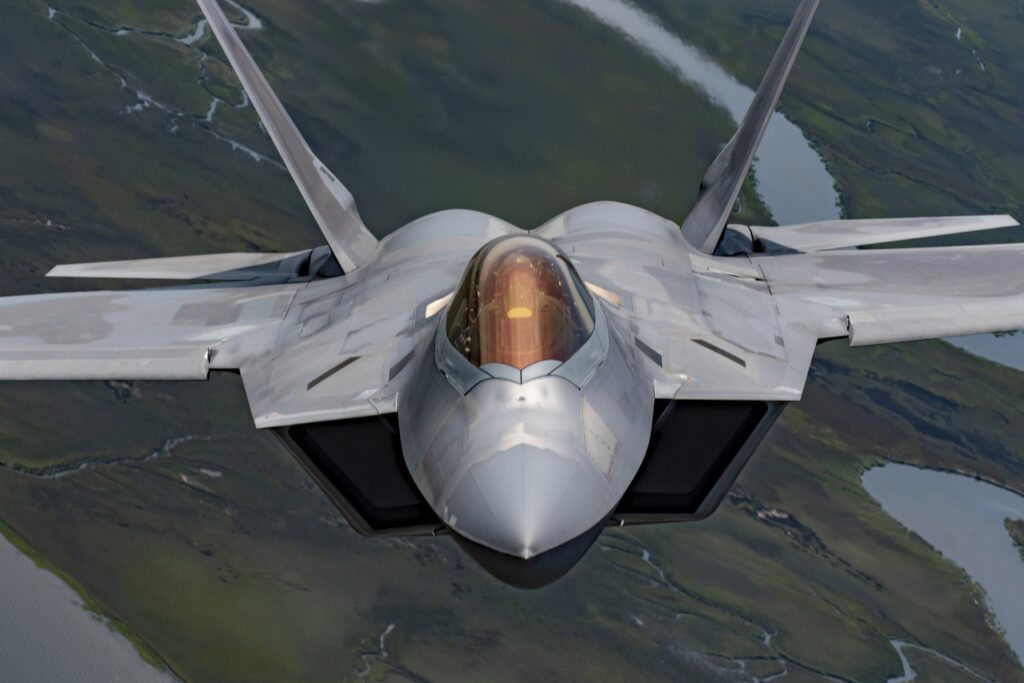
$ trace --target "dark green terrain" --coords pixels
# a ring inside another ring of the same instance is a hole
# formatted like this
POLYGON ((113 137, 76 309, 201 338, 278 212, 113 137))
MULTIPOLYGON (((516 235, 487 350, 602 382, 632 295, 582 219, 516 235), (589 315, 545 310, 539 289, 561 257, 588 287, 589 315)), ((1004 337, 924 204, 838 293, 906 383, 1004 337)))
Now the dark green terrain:
MULTIPOLYGON (((570 577, 539 593, 524 593, 498 585, 446 540, 374 540, 357 537, 270 435, 254 431, 238 377, 217 374, 208 383, 55 383, 0 386, 0 529, 74 581, 154 658, 188 681, 453 680, 524 681, 751 680, 788 672, 785 681, 884 681, 903 672, 892 640, 914 644, 904 651, 923 681, 1024 680, 1021 666, 990 621, 981 593, 966 575, 886 515, 859 484, 864 469, 888 460, 965 472, 1024 493, 1024 384, 1021 375, 938 342, 852 351, 839 342, 822 346, 803 402, 789 410, 719 513, 703 524, 608 532, 570 577)), ((704 168, 734 128, 727 115, 609 29, 555 0, 402 2, 252 0, 264 28, 243 35, 320 157, 351 187, 367 222, 381 235, 426 212, 449 207, 481 208, 528 228, 569 207, 597 198, 629 201, 675 219, 684 216, 704 168)), ((0 17, 0 295, 82 287, 41 277, 54 263, 234 250, 291 250, 320 243, 319 233, 269 145, 209 35, 192 47, 174 40, 192 33, 199 15, 191 0, 52 0, 53 18, 42 0, 6 0, 0 17), (212 97, 223 101, 208 122, 212 97)), ((782 106, 818 145, 840 185, 846 213, 856 217, 1024 210, 1023 8, 996 0, 933 3, 827 0, 782 106)), ((780 0, 644 0, 641 4, 752 86, 757 83, 795 4, 780 0)), ((764 210, 747 190, 746 218, 764 218, 764 210)))
MULTIPOLYGON (((1024 5, 996 0, 861 0, 824 0, 782 100, 782 109, 809 135, 824 156, 842 192, 844 214, 858 218, 905 216, 1000 212, 1020 215, 1024 206, 1024 136, 1020 135, 1024 105, 1024 5)), ((706 51, 747 84, 755 88, 783 33, 794 2, 754 0, 646 0, 640 4, 653 12, 669 27, 706 51)), ((988 241, 1003 241, 1014 236, 997 232, 984 236, 988 241)))
POLYGON ((1011 520, 1007 519, 1005 524, 1013 540, 1015 546, 1021 551, 1022 560, 1024 560, 1024 520, 1011 520))

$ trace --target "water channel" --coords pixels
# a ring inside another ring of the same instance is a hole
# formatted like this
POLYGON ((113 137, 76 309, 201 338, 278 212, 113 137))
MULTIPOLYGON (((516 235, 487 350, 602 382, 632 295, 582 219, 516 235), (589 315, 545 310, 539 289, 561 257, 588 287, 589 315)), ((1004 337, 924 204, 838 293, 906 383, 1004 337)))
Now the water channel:
MULTIPOLYGON (((839 218, 839 197, 825 164, 803 132, 783 115, 776 112, 760 146, 755 167, 759 192, 779 224, 790 224, 839 218)), ((742 120, 754 96, 754 91, 740 82, 698 49, 663 27, 656 19, 634 5, 622 0, 562 0, 586 11, 594 18, 616 30, 684 81, 696 85, 714 101, 720 104, 737 123, 742 120)))
POLYGON ((1024 658, 1024 562, 1005 526, 1005 520, 1024 520, 1024 497, 993 485, 964 476, 897 464, 889 464, 869 470, 863 477, 863 483, 868 493, 878 501, 886 512, 910 530, 916 533, 951 561, 963 568, 987 593, 989 606, 1005 632, 1007 641, 1020 658, 1024 658))
MULTIPOLYGON (((759 193, 780 225, 839 218, 839 197, 826 165, 802 131, 778 111, 773 118, 760 148, 755 166, 759 193)), ((714 101, 722 105, 736 122, 741 121, 754 96, 754 91, 737 80, 698 49, 663 27, 656 18, 626 0, 561 0, 584 10, 594 18, 614 29, 684 81, 698 86, 714 101)), ((1024 371, 1024 333, 1011 337, 983 335, 948 340, 973 354, 1024 371)))
POLYGON ((57 576, 39 567, 5 538, 0 536, 0 616, 0 678, 7 683, 58 681, 149 683, 168 683, 178 679, 156 669, 142 659, 128 640, 110 628, 106 620, 85 609, 79 596, 57 576))

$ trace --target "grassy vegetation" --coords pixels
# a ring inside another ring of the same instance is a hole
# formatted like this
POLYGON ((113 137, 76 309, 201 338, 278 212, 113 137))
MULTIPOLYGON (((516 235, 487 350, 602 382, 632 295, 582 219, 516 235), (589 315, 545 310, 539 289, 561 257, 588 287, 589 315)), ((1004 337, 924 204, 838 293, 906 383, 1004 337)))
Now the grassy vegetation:
POLYGON ((906 652, 907 659, 916 675, 915 682, 926 683, 976 683, 978 679, 963 670, 954 664, 926 651, 910 649, 906 652))
POLYGON ((0 536, 2 536, 38 567, 57 576, 81 597, 83 607, 97 617, 103 619, 106 625, 127 639, 145 660, 158 669, 167 671, 167 664, 151 647, 123 622, 110 616, 110 611, 84 588, 71 574, 63 570, 38 553, 35 548, 0 520, 0 536))
MULTIPOLYGON (((1024 47, 1018 37, 1024 25, 1024 12, 1019 5, 991 0, 914 0, 896 3, 879 0, 849 2, 831 0, 823 3, 782 100, 782 109, 812 138, 841 187, 844 214, 858 218, 1000 212, 1024 214, 1024 138, 1019 134, 1024 120, 1024 47)), ((644 0, 638 4, 656 13, 668 27, 687 37, 749 85, 755 88, 792 16, 795 3, 789 0, 740 0, 724 3, 707 0, 644 0)), ((1003 241, 1016 238, 1006 231, 976 238, 1003 241)))
MULTIPOLYGON (((804 404, 790 410, 720 512, 705 524, 610 532, 569 578, 544 592, 524 594, 496 584, 445 540, 372 540, 356 537, 272 437, 254 432, 238 378, 217 375, 208 384, 44 384, 0 387, 0 515, 8 533, 32 548, 189 681, 348 680, 369 666, 368 680, 733 680, 744 670, 762 676, 789 670, 789 680, 883 680, 903 672, 889 639, 920 643, 999 681, 1024 681, 1018 662, 989 622, 978 591, 964 574, 886 516, 859 484, 863 470, 886 459, 967 472, 1024 492, 1024 402, 1020 376, 940 343, 852 351, 837 342, 821 348, 804 404), (146 458, 172 439, 193 436, 160 457, 146 458), (45 477, 92 463, 59 479, 45 477)), ((681 218, 706 165, 732 130, 728 117, 621 39, 573 8, 549 1, 405 3, 252 0, 268 29, 244 36, 319 154, 353 189, 367 222, 382 234, 425 212, 455 206, 483 209, 529 227, 581 201, 612 198, 681 218)), ((298 195, 278 167, 234 151, 212 132, 271 155, 250 109, 220 108, 211 125, 203 121, 212 94, 237 104, 238 91, 209 38, 190 50, 161 35, 112 36, 108 29, 128 26, 180 36, 190 32, 198 15, 189 0, 49 0, 64 13, 49 21, 43 1, 11 0, 0 21, 0 294, 82 286, 40 279, 55 262, 238 249, 294 249, 320 241, 298 195), (140 88, 165 106, 126 113, 137 101, 140 88)), ((817 140, 842 185, 848 213, 859 216, 1019 208, 1021 165, 1012 134, 1015 63, 1002 54, 1021 49, 998 23, 996 2, 971 3, 972 41, 985 35, 991 82, 961 92, 920 77, 914 66, 961 56, 952 34, 935 43, 948 19, 923 5, 828 1, 783 106, 817 140)), ((793 9, 781 2, 642 2, 753 85, 793 9)), ((957 680, 962 674, 932 654, 907 652, 923 680, 957 680)), ((747 215, 765 214, 748 189, 747 215)))
MULTIPOLYGON (((999 680, 1021 680, 1014 660, 978 605, 980 596, 965 576, 886 516, 859 486, 860 472, 885 457, 965 470, 972 466, 960 446, 915 431, 915 426, 865 398, 875 386, 890 386, 898 402, 910 405, 923 390, 950 400, 930 417, 954 431, 1010 416, 1024 406, 960 397, 927 376, 926 367, 936 361, 953 373, 972 369, 972 359, 939 344, 922 346, 905 362, 905 376, 925 375, 911 386, 888 382, 869 370, 879 358, 826 346, 808 402, 790 412, 721 512, 705 524, 610 533, 569 579, 535 596, 497 585, 461 556, 449 540, 377 541, 355 537, 272 439, 252 434, 237 379, 217 376, 209 385, 182 385, 163 410, 216 414, 188 426, 206 437, 180 445, 170 458, 96 467, 64 479, 42 480, 0 471, 5 519, 59 567, 73 568, 74 576, 189 680, 310 680, 359 670, 389 623, 397 625, 387 644, 389 659, 374 662, 375 669, 440 680, 496 675, 499 680, 557 679, 572 671, 589 680, 614 680, 638 674, 654 680, 674 680, 680 671, 709 677, 705 664, 736 668, 738 659, 805 672, 824 671, 855 680, 881 680, 900 671, 889 638, 921 642, 999 680), (914 449, 892 435, 905 433, 921 441, 914 449), (831 383, 850 377, 834 401, 831 383), (847 408, 843 420, 831 414, 840 403, 847 408)), ((138 384, 141 395, 125 404, 80 406, 96 415, 139 410, 162 385, 138 384)), ((1018 380, 994 369, 970 382, 1005 390, 1018 380)), ((1019 474, 993 459, 990 475, 1020 486, 1019 474)))
POLYGON ((1023 560, 1024 558, 1024 521, 1020 520, 1013 520, 1007 519, 1005 523, 1006 527, 1012 538, 1015 546, 1020 550, 1023 560))

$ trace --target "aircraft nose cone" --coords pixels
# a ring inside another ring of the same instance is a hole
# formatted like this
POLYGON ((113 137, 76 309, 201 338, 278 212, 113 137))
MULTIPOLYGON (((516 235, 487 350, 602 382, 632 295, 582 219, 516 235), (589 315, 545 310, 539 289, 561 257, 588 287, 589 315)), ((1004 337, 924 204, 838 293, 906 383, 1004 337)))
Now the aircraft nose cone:
POLYGON ((448 500, 445 512, 446 522, 458 533, 480 544, 505 554, 527 560, 568 542, 589 531, 607 515, 609 503, 608 488, 582 453, 572 449, 556 451, 521 443, 472 466, 448 500))
MULTIPOLYGON (((406 457, 410 472, 421 492, 464 550, 486 570, 509 585, 526 588, 542 587, 569 571, 595 541, 639 466, 646 444, 646 434, 634 428, 630 420, 639 417, 641 424, 650 424, 649 413, 626 418, 622 406, 632 404, 619 384, 605 385, 596 380, 584 391, 559 376, 544 376, 521 384, 499 379, 483 380, 450 409, 439 428, 428 433, 429 444, 418 459, 412 447, 406 457)), ((413 438, 402 440, 415 446, 413 438)))

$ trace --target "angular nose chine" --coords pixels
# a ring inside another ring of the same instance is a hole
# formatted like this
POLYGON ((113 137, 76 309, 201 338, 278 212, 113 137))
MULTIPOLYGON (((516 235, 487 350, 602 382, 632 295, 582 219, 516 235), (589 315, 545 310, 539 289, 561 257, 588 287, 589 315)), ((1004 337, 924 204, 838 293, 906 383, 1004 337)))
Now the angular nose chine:
POLYGON ((521 371, 495 362, 482 369, 471 364, 438 325, 432 355, 423 354, 405 392, 399 392, 401 441, 406 465, 420 493, 466 553, 500 581, 522 588, 539 588, 564 575, 579 561, 595 541, 640 468, 650 438, 654 400, 651 381, 618 330, 598 306, 596 330, 577 353, 565 361, 541 361, 521 371))
POLYGON ((459 449, 458 454, 431 453, 427 459, 461 462, 447 482, 436 481, 435 490, 444 490, 440 508, 444 522, 457 533, 478 544, 513 557, 529 560, 589 531, 606 517, 614 503, 608 481, 586 449, 582 433, 582 399, 578 389, 560 378, 545 378, 523 385, 493 380, 479 385, 466 397, 464 421, 459 421, 461 438, 436 440, 438 450, 459 449))
POLYGON ((473 465, 455 488, 446 505, 446 520, 455 531, 484 546, 523 559, 530 559, 571 540, 589 530, 607 514, 608 491, 593 466, 570 453, 557 452, 533 445, 521 443, 473 465))

